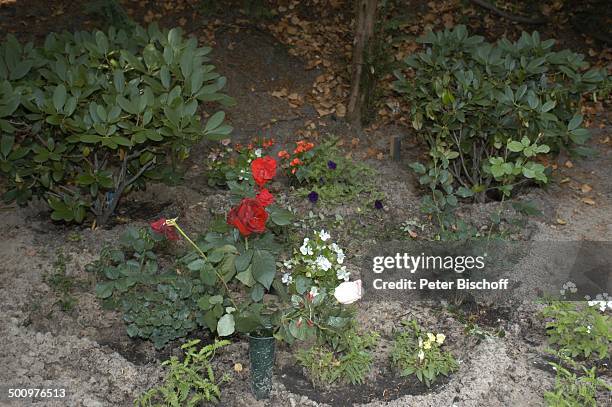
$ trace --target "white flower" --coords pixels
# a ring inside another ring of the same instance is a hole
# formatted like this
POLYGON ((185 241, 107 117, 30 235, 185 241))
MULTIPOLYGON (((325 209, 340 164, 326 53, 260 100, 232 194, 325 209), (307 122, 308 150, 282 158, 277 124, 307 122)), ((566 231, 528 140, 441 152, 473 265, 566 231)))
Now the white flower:
POLYGON ((342 251, 338 245, 336 243, 332 243, 330 246, 330 247, 333 251, 337 253, 342 251))
POLYGON ((418 347, 421 348, 423 347, 423 339, 420 337, 418 337, 418 347))
POLYGON ((317 287, 316 286, 312 286, 309 292, 310 294, 313 298, 317 296, 319 293, 319 291, 317 287))
POLYGON ((291 275, 288 273, 284 273, 282 277, 282 283, 287 285, 291 284, 293 280, 291 275))
POLYGON ((316 260, 316 266, 325 271, 327 271, 332 267, 332 263, 325 257, 321 255, 319 255, 316 260))
POLYGON ((345 257, 344 253, 341 250, 338 254, 337 252, 337 260, 338 264, 343 264, 345 257))
POLYGON ((418 357, 421 362, 424 360, 425 356, 425 355, 423 351, 424 350, 420 350, 418 354, 418 357))
POLYGON ((337 278, 340 280, 349 281, 350 276, 350 272, 348 270, 347 272, 346 266, 344 266, 342 267, 336 271, 337 278))
POLYGON ((304 256, 309 255, 313 255, 313 251, 311 247, 309 245, 309 239, 307 238, 305 238, 303 244, 300 248, 300 251, 304 256))
POLYGON ((436 342, 441 345, 445 340, 445 335, 443 334, 438 333, 436 336, 436 342))
POLYGON ((357 280, 350 282, 344 282, 340 284, 336 287, 334 292, 334 296, 339 303, 346 305, 351 304, 358 300, 362 297, 362 284, 361 280, 357 280))
POLYGON ((259 148, 254 151, 256 157, 258 157, 258 158, 262 156, 262 150, 263 149, 259 148))
POLYGON ((292 264, 291 260, 288 260, 283 262, 284 267, 290 270, 291 268, 292 270, 292 264))
POLYGON ((319 236, 321 240, 325 242, 326 241, 332 236, 324 230, 322 230, 319 232, 319 236))

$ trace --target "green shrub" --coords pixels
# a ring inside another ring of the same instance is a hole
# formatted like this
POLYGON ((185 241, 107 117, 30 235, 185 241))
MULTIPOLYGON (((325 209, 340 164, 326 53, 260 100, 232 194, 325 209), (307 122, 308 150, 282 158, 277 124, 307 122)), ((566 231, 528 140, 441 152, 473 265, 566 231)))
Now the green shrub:
POLYGON ((552 51, 554 40, 541 41, 538 33, 523 33, 519 41, 511 42, 504 38, 494 44, 487 43, 481 36, 469 36, 465 26, 458 26, 451 30, 428 34, 418 41, 427 45, 426 51, 407 56, 405 63, 413 75, 408 78, 396 71, 395 89, 405 95, 411 106, 412 124, 429 148, 429 161, 424 165, 416 162, 412 168, 420 175, 419 184, 429 187, 432 193, 424 202, 424 209, 430 213, 442 213, 456 206, 459 198, 474 198, 483 202, 488 191, 497 190, 503 196, 509 196, 515 185, 526 182, 546 183, 548 179, 546 168, 538 160, 543 154, 565 148, 576 154, 586 154, 588 149, 583 146, 590 136, 588 130, 583 127, 579 106, 582 94, 595 91, 607 78, 604 71, 593 69, 586 71, 588 65, 581 55, 565 50, 557 52, 552 51))
MULTIPOLYGON (((196 346, 201 340, 192 340, 180 347, 186 352, 182 362, 175 355, 161 365, 170 367, 164 383, 147 391, 136 400, 133 405, 142 407, 165 406, 177 407, 190 406, 200 406, 204 402, 218 402, 221 394, 211 363, 216 350, 231 343, 227 340, 216 341, 197 350, 196 346)), ((225 375, 221 381, 229 381, 229 376, 225 375)))
POLYGON ((585 302, 563 301, 553 301, 542 310, 543 317, 547 319, 546 328, 550 343, 559 347, 560 352, 572 358, 580 357, 584 358, 605 359, 609 357, 612 340, 612 322, 609 316, 599 311, 598 307, 590 306, 585 302))
POLYGON ((218 92, 227 82, 209 62, 210 47, 198 47, 196 38, 184 39, 179 29, 161 31, 154 25, 145 30, 139 26, 129 33, 111 28, 107 32, 50 34, 42 47, 34 47, 31 43, 23 46, 11 35, 0 47, 0 170, 8 176, 9 189, 3 199, 23 204, 34 196, 45 198, 53 210, 51 217, 55 220, 82 222, 88 210, 95 214, 98 225, 107 222, 123 194, 136 186, 143 187, 146 179, 162 179, 173 171, 181 160, 187 157, 192 146, 206 136, 210 138, 226 138, 232 127, 223 124, 224 112, 217 112, 202 126, 198 110, 202 102, 231 103, 231 99, 218 92))

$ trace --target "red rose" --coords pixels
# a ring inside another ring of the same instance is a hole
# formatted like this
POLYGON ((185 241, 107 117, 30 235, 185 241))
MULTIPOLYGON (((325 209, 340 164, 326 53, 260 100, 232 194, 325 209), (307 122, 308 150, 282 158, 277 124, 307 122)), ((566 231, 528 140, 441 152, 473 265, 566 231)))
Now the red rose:
POLYGON ((228 214, 227 219, 227 223, 237 228, 243 236, 248 236, 252 233, 264 233, 266 229, 265 225, 268 218, 268 213, 257 199, 249 198, 244 198, 237 207, 232 208, 228 214))
POLYGON ((262 188, 258 194, 257 194, 255 199, 264 207, 266 207, 271 204, 274 203, 275 199, 273 195, 270 193, 268 189, 264 188, 262 188))
POLYGON ((166 224, 166 218, 161 218, 154 222, 150 223, 152 230, 156 233, 164 235, 169 240, 176 241, 180 239, 174 227, 170 226, 166 224))
POLYGON ((264 185, 274 177, 276 173, 276 162, 273 158, 269 156, 264 156, 266 157, 258 158, 252 161, 251 166, 252 175, 255 181, 260 187, 264 185))

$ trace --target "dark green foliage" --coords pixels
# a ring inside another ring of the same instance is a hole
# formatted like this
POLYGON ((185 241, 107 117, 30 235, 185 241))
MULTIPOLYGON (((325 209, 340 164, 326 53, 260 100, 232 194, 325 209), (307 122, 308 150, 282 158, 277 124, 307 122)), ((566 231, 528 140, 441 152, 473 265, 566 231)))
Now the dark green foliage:
POLYGON ((114 211, 122 194, 137 186, 143 187, 146 179, 160 179, 175 170, 180 162, 187 157, 192 146, 204 137, 226 138, 232 127, 223 124, 224 112, 217 112, 203 125, 198 112, 201 102, 231 103, 231 99, 218 92, 227 82, 208 62, 209 47, 199 47, 195 38, 184 39, 179 29, 161 31, 154 25, 147 30, 137 27, 129 33, 111 27, 107 32, 50 34, 42 47, 34 47, 31 43, 23 46, 12 36, 0 45, 0 170, 8 177, 9 189, 3 199, 23 204, 34 196, 44 197, 51 206, 53 220, 82 222, 88 210, 96 215, 98 224, 106 222, 114 211))
POLYGON ((431 195, 424 202, 424 209, 429 213, 440 215, 453 209, 460 199, 484 200, 488 191, 496 190, 503 196, 509 196, 516 185, 525 182, 545 183, 548 179, 547 170, 538 160, 539 156, 565 148, 576 154, 585 154, 589 151, 584 145, 591 135, 583 126, 579 106, 581 96, 587 92, 595 92, 608 79, 604 71, 596 69, 586 70, 588 66, 581 55, 565 50, 557 52, 552 51, 554 40, 541 41, 538 33, 524 33, 518 41, 513 43, 504 38, 494 44, 487 43, 481 36, 469 36, 465 26, 458 26, 451 30, 428 34, 419 40, 428 47, 425 51, 409 56, 405 61, 406 67, 415 74, 408 79, 397 71, 396 91, 404 93, 411 105, 412 125, 429 147, 429 161, 424 165, 416 162, 412 167, 420 176, 419 182, 431 190, 431 195))
POLYGON ((162 238, 146 229, 138 230, 131 228, 121 237, 122 249, 104 250, 99 261, 91 265, 90 270, 96 272, 100 280, 96 286, 96 294, 108 306, 120 310, 127 325, 127 331, 130 336, 150 339, 158 349, 170 341, 185 336, 205 323, 199 310, 198 298, 206 292, 206 286, 198 273, 177 265, 180 275, 174 267, 165 270, 160 267, 158 256, 154 252, 156 245, 160 244, 162 238))

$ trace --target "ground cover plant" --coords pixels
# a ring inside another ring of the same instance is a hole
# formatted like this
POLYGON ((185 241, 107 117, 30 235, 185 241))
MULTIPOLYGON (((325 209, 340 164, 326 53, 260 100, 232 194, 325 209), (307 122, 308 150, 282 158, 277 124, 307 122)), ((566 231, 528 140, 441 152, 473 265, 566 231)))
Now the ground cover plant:
POLYGON ((226 138, 232 128, 223 122, 225 113, 218 111, 203 122, 197 112, 203 102, 231 103, 231 99, 220 92, 226 81, 209 62, 210 47, 200 47, 195 39, 185 39, 180 29, 160 30, 153 24, 147 29, 136 27, 132 31, 117 30, 56 34, 50 34, 42 47, 36 47, 31 43, 23 45, 10 35, 0 46, 0 126, 2 130, 0 154, 0 170, 7 175, 9 187, 3 199, 23 204, 36 195, 47 201, 52 210, 51 219, 81 223, 90 211, 95 216, 98 224, 106 224, 114 212, 123 194, 137 187, 145 187, 146 180, 166 178, 179 170, 178 164, 187 157, 192 146, 204 138, 226 138))

